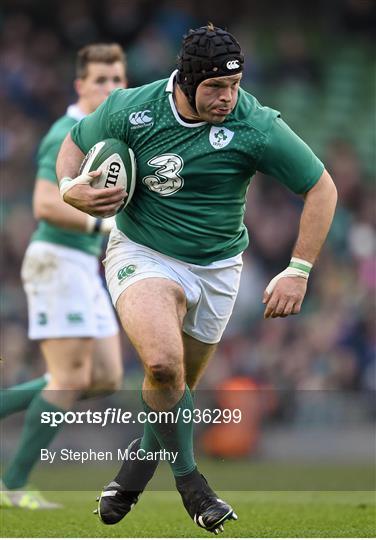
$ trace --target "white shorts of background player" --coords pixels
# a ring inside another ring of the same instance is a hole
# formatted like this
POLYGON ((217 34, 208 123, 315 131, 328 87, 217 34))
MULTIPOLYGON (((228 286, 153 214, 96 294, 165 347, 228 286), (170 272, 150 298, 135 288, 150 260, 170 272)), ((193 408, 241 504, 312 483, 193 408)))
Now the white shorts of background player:
POLYGON ((71 337, 90 337, 98 339, 107 337, 117 334, 118 326, 115 314, 107 291, 99 274, 99 265, 97 257, 76 249, 41 241, 35 241, 30 244, 25 254, 21 274, 24 287, 27 296, 29 319, 29 339, 47 339, 71 337))

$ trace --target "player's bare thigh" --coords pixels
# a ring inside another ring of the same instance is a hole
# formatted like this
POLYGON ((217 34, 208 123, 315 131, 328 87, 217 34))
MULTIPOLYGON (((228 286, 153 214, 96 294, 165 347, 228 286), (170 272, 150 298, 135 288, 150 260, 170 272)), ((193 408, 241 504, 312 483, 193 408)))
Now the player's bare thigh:
POLYGON ((166 383, 169 375, 174 379, 171 384, 177 388, 184 388, 184 352, 182 336, 182 324, 186 311, 186 298, 182 287, 172 280, 161 278, 147 278, 131 284, 119 297, 116 307, 123 327, 139 355, 145 370, 146 378, 161 384, 166 383))

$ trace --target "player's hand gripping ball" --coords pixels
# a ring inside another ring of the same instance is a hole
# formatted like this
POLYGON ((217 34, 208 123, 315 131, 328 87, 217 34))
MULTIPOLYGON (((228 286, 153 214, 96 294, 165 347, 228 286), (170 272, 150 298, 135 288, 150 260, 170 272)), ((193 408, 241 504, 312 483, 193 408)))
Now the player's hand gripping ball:
POLYGON ((85 157, 81 165, 79 174, 83 176, 93 171, 100 170, 102 174, 90 181, 90 185, 94 188, 99 189, 117 187, 123 187, 128 194, 123 205, 118 210, 118 212, 125 208, 131 200, 134 192, 136 181, 136 163, 133 151, 125 142, 115 139, 106 139, 95 144, 89 151, 85 157))

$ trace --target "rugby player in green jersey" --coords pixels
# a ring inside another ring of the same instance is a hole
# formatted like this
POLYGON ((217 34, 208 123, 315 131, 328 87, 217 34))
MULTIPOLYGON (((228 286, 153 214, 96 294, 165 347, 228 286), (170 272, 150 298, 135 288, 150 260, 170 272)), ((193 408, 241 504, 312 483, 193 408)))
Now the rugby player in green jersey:
POLYGON ((16 411, 27 409, 21 440, 13 458, 3 476, 0 506, 35 509, 55 507, 36 492, 25 487, 32 468, 40 458, 40 449, 48 447, 58 430, 40 422, 42 411, 67 410, 83 392, 97 393, 111 391, 119 387, 122 377, 122 365, 118 326, 109 298, 99 275, 98 257, 102 252, 103 235, 109 233, 113 220, 96 219, 68 205, 61 200, 55 172, 56 159, 61 143, 74 124, 93 111, 106 99, 112 90, 126 87, 126 72, 124 52, 118 44, 92 44, 78 51, 75 86, 79 101, 69 107, 65 115, 55 122, 41 143, 38 155, 38 167, 34 192, 34 215, 40 221, 25 255, 22 270, 22 277, 28 301, 30 339, 39 340, 42 353, 47 365, 48 377, 43 377, 4 391, 1 399, 0 414, 2 418, 16 411))
MULTIPOLYGON (((237 40, 226 31, 209 25, 189 32, 184 38, 177 70, 167 79, 134 89, 116 91, 96 111, 74 126, 62 146, 57 162, 61 192, 66 202, 94 216, 101 216, 120 207, 124 194, 120 188, 100 190, 91 188, 89 176, 77 176, 84 154, 98 141, 111 137, 123 140, 134 150, 138 165, 136 191, 127 209, 119 213, 109 241, 105 263, 107 283, 122 324, 140 357, 145 373, 142 391, 145 412, 193 410, 191 393, 212 356, 230 317, 238 289, 242 263, 242 253, 248 244, 248 235, 243 222, 246 195, 250 180, 257 170, 272 175, 294 192, 305 198, 297 239, 289 266, 269 283, 264 294, 265 318, 290 316, 299 312, 306 292, 308 275, 329 230, 336 203, 336 189, 324 166, 308 147, 282 120, 278 111, 260 105, 254 97, 240 88, 244 59, 237 40)), ((192 423, 186 423, 176 413, 177 423, 146 423, 143 438, 132 442, 132 450, 154 451, 159 448, 179 454, 171 467, 185 507, 196 524, 214 533, 221 531, 226 520, 237 519, 233 509, 213 492, 197 468, 193 453, 192 423)), ((117 478, 106 487, 99 500, 98 513, 104 523, 115 523, 128 513, 154 472, 155 464, 141 466, 139 462, 124 462, 117 478)))

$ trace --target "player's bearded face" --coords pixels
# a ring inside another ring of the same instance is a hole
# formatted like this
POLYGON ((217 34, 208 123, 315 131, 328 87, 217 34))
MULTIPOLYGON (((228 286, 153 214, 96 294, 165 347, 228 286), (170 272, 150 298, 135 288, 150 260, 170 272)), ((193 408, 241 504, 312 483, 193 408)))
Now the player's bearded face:
POLYGON ((242 75, 241 73, 235 75, 208 79, 203 81, 198 87, 196 93, 196 106, 198 114, 202 120, 213 123, 222 123, 234 108, 237 102, 239 85, 242 75))
POLYGON ((84 78, 76 80, 76 90, 80 100, 84 100, 87 111, 92 112, 105 100, 114 89, 118 88, 122 88, 126 86, 125 66, 120 62, 115 62, 111 64, 93 62, 88 64, 87 69, 87 73, 84 78))

